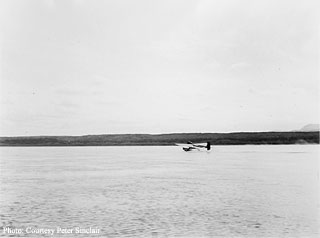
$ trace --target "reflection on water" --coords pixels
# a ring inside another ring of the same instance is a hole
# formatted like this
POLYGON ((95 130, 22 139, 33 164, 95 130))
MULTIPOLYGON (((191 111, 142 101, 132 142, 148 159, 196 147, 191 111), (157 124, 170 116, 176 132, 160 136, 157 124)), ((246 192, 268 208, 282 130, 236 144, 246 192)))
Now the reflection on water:
MULTIPOLYGON (((1 191, 0 200, 0 225, 13 228, 72 228, 76 227, 87 228, 100 228, 100 234, 82 234, 76 236, 135 237, 228 237, 232 236, 243 237, 315 237, 319 236, 318 225, 318 167, 319 145, 299 146, 228 146, 214 147, 212 152, 187 153, 176 147, 4 147, 0 148, 1 157, 0 178, 1 191)), ((36 236, 24 233, 19 236, 36 236)), ((4 234, 0 230, 0 236, 9 236, 4 234)), ((55 234, 55 237, 69 235, 55 234)), ((37 236, 52 236, 45 234, 37 236)))

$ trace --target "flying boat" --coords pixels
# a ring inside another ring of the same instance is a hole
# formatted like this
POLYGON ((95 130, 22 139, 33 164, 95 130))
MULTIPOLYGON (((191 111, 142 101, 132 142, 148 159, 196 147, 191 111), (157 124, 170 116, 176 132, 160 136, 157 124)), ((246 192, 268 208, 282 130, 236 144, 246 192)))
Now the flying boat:
POLYGON ((181 146, 183 150, 187 152, 192 151, 198 151, 205 150, 210 151, 211 149, 211 144, 210 142, 202 143, 193 143, 190 141, 189 141, 185 144, 176 143, 177 146, 181 146))

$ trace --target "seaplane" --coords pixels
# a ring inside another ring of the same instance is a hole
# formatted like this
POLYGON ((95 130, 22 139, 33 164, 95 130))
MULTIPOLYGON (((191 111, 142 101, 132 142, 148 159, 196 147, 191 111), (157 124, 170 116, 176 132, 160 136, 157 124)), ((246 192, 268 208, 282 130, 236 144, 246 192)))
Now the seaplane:
POLYGON ((210 151, 211 149, 211 144, 210 142, 204 143, 193 143, 190 141, 189 141, 185 144, 176 143, 176 145, 182 147, 183 150, 187 152, 192 151, 196 151, 194 150, 200 151, 204 149, 207 149, 205 150, 210 151))

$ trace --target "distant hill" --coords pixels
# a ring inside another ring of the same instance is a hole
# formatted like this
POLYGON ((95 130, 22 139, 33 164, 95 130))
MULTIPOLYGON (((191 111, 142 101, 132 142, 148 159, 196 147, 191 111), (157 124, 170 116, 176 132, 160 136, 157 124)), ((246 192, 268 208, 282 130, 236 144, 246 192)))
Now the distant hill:
POLYGON ((75 136, 42 136, 20 137, 0 137, 0 146, 117 146, 140 145, 173 145, 176 143, 186 143, 187 141, 191 141, 195 143, 210 141, 212 145, 234 145, 257 144, 319 144, 319 132, 305 132, 297 131, 295 132, 248 132, 226 133, 184 133, 162 134, 113 134, 97 135, 75 136))
POLYGON ((300 129, 300 131, 308 131, 306 132, 311 131, 320 131, 320 125, 318 124, 309 124, 300 129))

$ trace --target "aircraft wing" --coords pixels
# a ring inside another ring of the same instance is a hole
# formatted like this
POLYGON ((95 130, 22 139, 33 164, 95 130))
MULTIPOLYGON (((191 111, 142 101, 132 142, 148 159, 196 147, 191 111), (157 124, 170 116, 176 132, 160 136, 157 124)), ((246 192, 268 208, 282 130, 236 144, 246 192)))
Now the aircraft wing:
POLYGON ((192 144, 184 144, 176 143, 177 146, 180 146, 185 148, 194 147, 194 145, 192 144))
POLYGON ((194 146, 199 147, 207 147, 207 143, 197 143, 193 144, 194 146))

